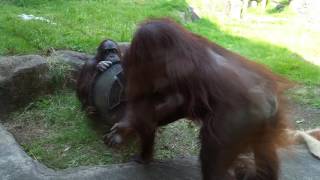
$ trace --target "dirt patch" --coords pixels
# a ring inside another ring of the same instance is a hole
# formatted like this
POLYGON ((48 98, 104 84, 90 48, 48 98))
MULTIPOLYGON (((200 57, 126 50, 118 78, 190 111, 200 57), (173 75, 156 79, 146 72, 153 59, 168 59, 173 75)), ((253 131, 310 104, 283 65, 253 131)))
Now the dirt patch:
POLYGON ((27 144, 31 142, 32 142, 33 139, 36 139, 41 137, 45 137, 49 134, 49 130, 50 129, 46 128, 45 124, 40 121, 41 122, 24 122, 20 121, 16 122, 15 121, 11 122, 2 122, 3 124, 10 133, 12 133, 16 140, 21 144, 27 144))
POLYGON ((320 87, 316 86, 299 86, 295 88, 290 90, 288 94, 289 100, 288 104, 289 106, 288 116, 289 118, 293 123, 297 129, 306 130, 310 129, 319 128, 320 126, 320 87))
POLYGON ((291 102, 290 104, 290 108, 292 113, 289 114, 289 118, 293 121, 293 123, 297 129, 306 130, 315 128, 320 127, 320 109, 306 105, 302 104, 294 103, 291 102))

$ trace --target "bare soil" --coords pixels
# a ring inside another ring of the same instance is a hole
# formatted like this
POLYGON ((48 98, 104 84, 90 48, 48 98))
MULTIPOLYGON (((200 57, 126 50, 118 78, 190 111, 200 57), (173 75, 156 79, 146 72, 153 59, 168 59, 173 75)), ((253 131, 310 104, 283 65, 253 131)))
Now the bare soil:
POLYGON ((2 122, 3 124, 9 132, 11 132, 17 141, 18 142, 21 144, 27 144, 32 141, 32 139, 48 136, 50 130, 47 128, 46 128, 45 124, 40 121, 28 122, 24 122, 20 121, 16 122, 15 121, 12 121, 8 122, 2 122))
POLYGON ((302 104, 294 103, 290 103, 290 109, 291 113, 289 113, 289 117, 296 129, 305 130, 311 129, 318 128, 320 127, 320 108, 317 108, 310 106, 302 104))

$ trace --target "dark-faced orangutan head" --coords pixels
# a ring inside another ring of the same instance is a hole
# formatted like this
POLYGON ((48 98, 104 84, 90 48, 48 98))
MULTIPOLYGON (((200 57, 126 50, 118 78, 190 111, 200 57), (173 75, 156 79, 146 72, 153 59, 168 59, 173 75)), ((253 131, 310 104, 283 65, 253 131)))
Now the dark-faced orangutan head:
POLYGON ((111 40, 107 39, 102 42, 101 43, 98 48, 96 58, 99 61, 108 61, 115 62, 120 61, 121 54, 120 53, 120 49, 119 51, 117 43, 111 40))

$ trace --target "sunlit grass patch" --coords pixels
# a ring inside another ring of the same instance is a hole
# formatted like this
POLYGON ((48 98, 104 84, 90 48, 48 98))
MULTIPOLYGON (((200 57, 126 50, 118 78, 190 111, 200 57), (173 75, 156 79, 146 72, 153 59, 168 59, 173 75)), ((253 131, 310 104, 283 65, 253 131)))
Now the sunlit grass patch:
POLYGON ((130 1, 126 0, 112 1, 96 1, 92 0, 88 1, 71 0, 67 1, 61 0, 57 0, 51 1, 47 0, 43 1, 35 1, 17 0, 13 1, 3 0, 0 3, 0 12, 1 10, 0 21, 0 54, 23 54, 33 52, 40 52, 50 48, 61 49, 71 49, 79 51, 93 52, 97 45, 102 39, 109 38, 119 41, 129 41, 135 28, 137 23, 148 17, 153 17, 168 16, 180 20, 180 14, 186 11, 186 4, 183 0, 173 1, 154 0, 150 1, 138 0, 130 1), (35 20, 25 21, 17 16, 23 14, 30 14, 47 19, 54 23, 48 23, 44 21, 35 20))

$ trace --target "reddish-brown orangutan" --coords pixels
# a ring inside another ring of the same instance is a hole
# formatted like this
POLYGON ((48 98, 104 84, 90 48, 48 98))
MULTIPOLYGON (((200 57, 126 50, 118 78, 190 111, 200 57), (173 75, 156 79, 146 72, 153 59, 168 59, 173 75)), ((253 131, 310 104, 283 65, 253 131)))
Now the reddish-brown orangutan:
POLYGON ((111 146, 122 142, 124 138, 133 132, 137 133, 141 141, 141 153, 135 157, 136 162, 146 163, 152 160, 154 140, 157 127, 184 118, 199 122, 201 127, 200 134, 201 147, 200 156, 203 179, 208 180, 242 179, 253 180, 278 180, 279 163, 276 148, 282 138, 286 124, 282 114, 284 106, 282 102, 281 93, 284 89, 282 85, 286 81, 274 74, 263 66, 251 61, 185 29, 180 25, 169 19, 154 19, 142 23, 135 33, 130 47, 123 59, 124 74, 127 82, 126 96, 127 100, 125 115, 118 123, 113 126, 110 133, 105 140, 111 146), (239 155, 251 151, 254 155, 255 169, 236 168, 232 174, 229 170, 234 166, 239 155))
POLYGON ((97 50, 97 54, 94 58, 87 61, 81 69, 79 77, 77 81, 76 93, 78 98, 82 104, 83 108, 87 111, 88 114, 95 114, 95 108, 93 102, 93 85, 98 74, 104 71, 113 64, 119 62, 121 58, 121 53, 117 43, 109 39, 108 39, 101 42, 97 50))

